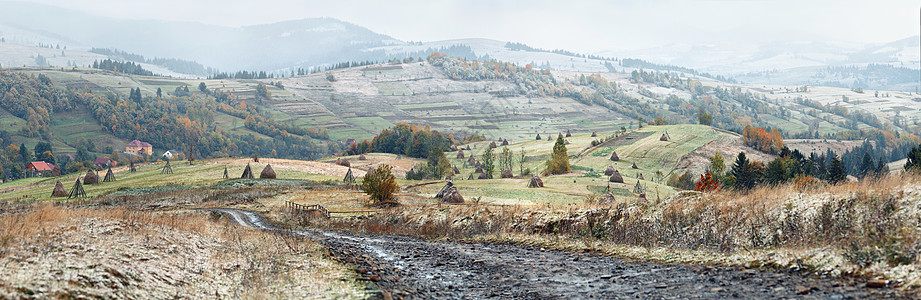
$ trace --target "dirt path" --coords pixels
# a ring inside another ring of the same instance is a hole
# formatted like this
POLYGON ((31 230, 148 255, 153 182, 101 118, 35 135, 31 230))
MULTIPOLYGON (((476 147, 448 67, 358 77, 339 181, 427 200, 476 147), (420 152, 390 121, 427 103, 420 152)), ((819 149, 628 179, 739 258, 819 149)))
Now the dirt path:
MULTIPOLYGON (((332 231, 310 230, 299 230, 292 233, 314 239, 324 244, 340 259, 359 266, 355 269, 382 289, 385 296, 418 298, 461 299, 503 298, 538 299, 577 298, 631 299, 766 298, 807 298, 840 299, 888 298, 903 296, 890 289, 869 289, 858 283, 828 278, 813 277, 794 272, 732 268, 715 266, 700 266, 630 261, 613 257, 555 251, 505 244, 471 244, 452 242, 434 242, 402 236, 363 235, 332 231)), ((257 214, 243 210, 219 209, 243 226, 271 230, 276 230, 257 214)))

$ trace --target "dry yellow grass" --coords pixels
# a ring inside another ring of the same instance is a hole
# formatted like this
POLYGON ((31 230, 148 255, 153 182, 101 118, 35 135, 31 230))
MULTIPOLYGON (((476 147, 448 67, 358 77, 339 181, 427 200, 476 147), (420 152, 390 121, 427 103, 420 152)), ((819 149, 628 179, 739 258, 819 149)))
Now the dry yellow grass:
POLYGON ((289 298, 362 298, 366 296, 347 269, 326 258, 321 247, 309 241, 241 228, 205 211, 183 212, 139 212, 122 209, 76 209, 46 205, 25 213, 0 216, 0 264, 5 266, 0 272, 0 298, 17 298, 29 296, 43 298, 172 298, 178 295, 190 298, 234 298, 263 299, 272 297, 289 298))

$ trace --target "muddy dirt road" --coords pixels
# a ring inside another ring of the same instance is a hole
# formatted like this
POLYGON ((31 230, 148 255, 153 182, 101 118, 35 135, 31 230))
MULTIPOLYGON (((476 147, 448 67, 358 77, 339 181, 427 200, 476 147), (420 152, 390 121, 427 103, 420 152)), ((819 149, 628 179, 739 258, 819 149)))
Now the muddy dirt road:
MULTIPOLYGON (((905 297, 892 289, 871 289, 858 282, 808 276, 795 272, 733 268, 714 266, 699 266, 631 261, 613 257, 555 251, 505 244, 471 244, 452 242, 434 242, 403 236, 363 235, 332 231, 310 230, 297 230, 290 233, 314 239, 326 245, 339 259, 357 265, 356 271, 375 283, 386 297, 457 299, 509 298, 528 299, 690 299, 735 298, 757 299, 776 298, 856 299, 905 297)), ((216 209, 243 226, 267 230, 276 230, 256 213, 231 209, 216 209)))

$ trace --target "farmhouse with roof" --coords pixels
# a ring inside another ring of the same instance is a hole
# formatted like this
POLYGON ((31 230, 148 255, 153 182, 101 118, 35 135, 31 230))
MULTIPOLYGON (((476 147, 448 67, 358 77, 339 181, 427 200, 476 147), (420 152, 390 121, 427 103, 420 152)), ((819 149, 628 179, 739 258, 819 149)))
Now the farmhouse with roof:
POLYGON ((137 140, 134 140, 127 144, 125 152, 141 156, 150 155, 152 154, 152 145, 148 143, 137 140))
POLYGON ((25 167, 30 173, 31 176, 44 176, 51 173, 54 166, 43 161, 35 161, 30 163, 25 167))

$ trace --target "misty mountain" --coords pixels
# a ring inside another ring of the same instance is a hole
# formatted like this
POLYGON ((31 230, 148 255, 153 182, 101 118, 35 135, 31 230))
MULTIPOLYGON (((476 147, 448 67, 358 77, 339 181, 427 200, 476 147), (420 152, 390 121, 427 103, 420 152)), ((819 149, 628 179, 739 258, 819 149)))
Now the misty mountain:
POLYGON ((198 23, 145 20, 127 20, 95 15, 39 4, 13 2, 0 2, 0 36, 12 35, 7 42, 22 43, 56 43, 78 48, 113 48, 150 57, 176 58, 196 61, 206 66, 227 70, 249 69, 272 70, 298 66, 313 66, 363 58, 362 49, 400 42, 392 38, 353 24, 329 18, 314 18, 235 28, 198 23))

